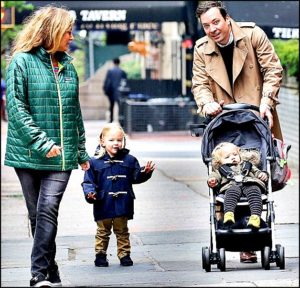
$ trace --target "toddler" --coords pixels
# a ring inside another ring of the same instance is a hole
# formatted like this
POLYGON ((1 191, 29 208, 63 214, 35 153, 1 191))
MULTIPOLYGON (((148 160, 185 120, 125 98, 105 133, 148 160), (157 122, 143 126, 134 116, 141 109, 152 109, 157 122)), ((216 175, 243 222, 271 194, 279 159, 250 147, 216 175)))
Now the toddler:
POLYGON ((100 135, 100 149, 90 161, 90 169, 85 172, 84 179, 82 185, 85 198, 89 203, 93 203, 94 218, 97 224, 97 230, 95 238, 95 246, 96 258, 94 262, 96 267, 108 267, 107 252, 109 237, 112 229, 116 236, 117 242, 117 255, 122 266, 132 266, 133 262, 130 256, 131 248, 128 229, 128 220, 133 219, 134 209, 134 201, 135 197, 132 185, 142 183, 148 180, 152 175, 155 165, 152 161, 148 161, 144 167, 140 167, 138 160, 128 152, 130 151, 125 148, 125 134, 122 128, 118 125, 114 123, 109 123, 104 126, 100 135))
POLYGON ((247 224, 247 226, 253 229, 260 229, 260 219, 262 211, 261 189, 265 190, 268 178, 268 174, 260 170, 253 164, 255 162, 245 161, 242 157, 241 152, 239 147, 229 142, 223 142, 216 146, 212 153, 212 168, 213 172, 208 176, 208 185, 212 188, 218 188, 219 193, 225 193, 224 204, 224 226, 230 228, 235 222, 234 212, 238 201, 242 193, 247 197, 249 204, 251 215, 247 224))

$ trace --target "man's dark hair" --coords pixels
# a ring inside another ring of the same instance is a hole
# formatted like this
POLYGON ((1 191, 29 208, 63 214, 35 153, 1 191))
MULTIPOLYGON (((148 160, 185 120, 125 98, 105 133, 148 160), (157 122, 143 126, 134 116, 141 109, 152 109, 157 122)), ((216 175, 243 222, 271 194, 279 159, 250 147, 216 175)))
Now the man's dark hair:
POLYGON ((119 65, 120 63, 120 59, 119 58, 115 58, 114 57, 113 62, 115 65, 119 65))
POLYGON ((228 13, 227 14, 227 10, 223 2, 221 1, 200 1, 200 3, 197 8, 196 11, 196 18, 197 16, 200 20, 200 16, 204 13, 205 13, 211 8, 215 7, 219 8, 220 12, 224 19, 225 19, 228 13))

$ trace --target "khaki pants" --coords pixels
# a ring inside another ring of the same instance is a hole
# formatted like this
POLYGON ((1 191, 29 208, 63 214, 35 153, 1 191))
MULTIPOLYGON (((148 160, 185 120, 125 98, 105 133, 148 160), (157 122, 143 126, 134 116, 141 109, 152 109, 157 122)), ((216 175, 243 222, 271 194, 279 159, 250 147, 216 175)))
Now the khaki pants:
POLYGON ((96 254, 100 253, 105 254, 107 250, 112 227, 117 240, 117 255, 119 259, 127 255, 130 255, 130 251, 131 247, 129 238, 128 225, 128 221, 127 217, 118 217, 112 218, 97 221, 97 232, 95 238, 95 250, 96 254))

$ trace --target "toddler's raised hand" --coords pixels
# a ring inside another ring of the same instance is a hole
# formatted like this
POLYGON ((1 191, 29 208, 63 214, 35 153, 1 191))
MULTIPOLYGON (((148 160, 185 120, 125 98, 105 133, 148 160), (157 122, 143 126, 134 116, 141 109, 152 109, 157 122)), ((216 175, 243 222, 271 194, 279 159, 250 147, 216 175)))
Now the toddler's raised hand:
POLYGON ((155 169, 155 163, 151 161, 148 161, 145 166, 143 170, 140 172, 143 172, 147 174, 151 172, 155 169))

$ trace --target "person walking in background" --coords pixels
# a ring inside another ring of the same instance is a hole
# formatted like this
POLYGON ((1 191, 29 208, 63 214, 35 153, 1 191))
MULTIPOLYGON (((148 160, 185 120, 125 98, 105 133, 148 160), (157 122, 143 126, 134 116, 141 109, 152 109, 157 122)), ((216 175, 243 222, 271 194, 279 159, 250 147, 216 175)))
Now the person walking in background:
POLYGON ((239 147, 229 142, 222 142, 216 146, 212 152, 212 167, 213 171, 209 175, 207 183, 212 188, 217 188, 219 193, 225 193, 224 204, 224 219, 223 223, 225 228, 230 229, 235 222, 235 218, 234 214, 237 203, 243 193, 247 197, 251 214, 247 226, 255 229, 259 229, 262 210, 262 203, 261 194, 266 191, 268 176, 267 172, 261 171, 253 163, 260 163, 259 154, 258 152, 255 161, 246 161, 243 156, 239 147))
POLYGON ((107 250, 112 228, 116 236, 117 242, 117 255, 122 266, 132 266, 133 262, 130 256, 131 250, 128 228, 128 220, 133 219, 134 211, 134 201, 135 197, 132 185, 142 183, 151 178, 155 165, 152 161, 148 161, 144 167, 140 167, 138 160, 128 152, 130 151, 125 148, 125 134, 121 126, 115 123, 109 123, 104 126, 100 134, 100 149, 96 150, 96 154, 90 161, 90 169, 85 172, 84 179, 82 186, 86 201, 93 204, 94 219, 97 224, 97 230, 95 238, 95 249, 96 257, 94 262, 97 267, 107 267, 109 264, 107 258, 107 250))
POLYGON ((33 244, 31 256, 31 270, 32 278, 29 283, 31 287, 44 287, 61 286, 61 281, 56 260, 56 241, 58 218, 58 210, 72 170, 78 168, 78 163, 84 171, 89 168, 89 156, 86 151, 85 144, 85 133, 79 101, 79 90, 78 77, 70 56, 66 53, 73 38, 72 29, 75 20, 68 11, 62 8, 47 6, 36 11, 24 21, 24 25, 14 42, 10 61, 7 70, 7 102, 8 122, 7 141, 4 165, 14 167, 21 184, 29 215, 33 240, 33 244))
MULTIPOLYGON (((210 116, 214 117, 222 112, 222 105, 237 102, 251 104, 259 107, 261 117, 267 119, 272 132, 275 137, 282 140, 282 134, 276 109, 276 105, 279 103, 278 96, 279 91, 282 80, 282 73, 283 69, 273 46, 263 30, 254 23, 250 22, 240 23, 235 22, 229 15, 222 1, 201 1, 196 11, 197 16, 206 34, 207 35, 196 41, 194 49, 192 87, 192 92, 198 108, 198 113, 203 116, 210 116)), ((241 252, 241 262, 256 262, 258 257, 253 253, 241 252)))
POLYGON ((114 67, 108 70, 106 77, 104 82, 103 89, 109 100, 109 102, 110 122, 114 122, 114 111, 115 103, 119 104, 120 93, 119 89, 122 79, 127 79, 127 75, 126 72, 119 67, 120 63, 120 59, 119 58, 115 58, 114 60, 113 58, 114 67))

